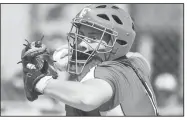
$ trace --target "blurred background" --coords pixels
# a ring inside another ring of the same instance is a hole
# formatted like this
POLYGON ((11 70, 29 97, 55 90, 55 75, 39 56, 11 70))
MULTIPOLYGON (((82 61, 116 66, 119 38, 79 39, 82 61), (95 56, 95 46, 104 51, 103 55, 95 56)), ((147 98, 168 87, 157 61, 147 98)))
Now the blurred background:
MULTIPOLYGON (((71 26, 71 21, 75 16, 83 7, 89 4, 2 4, 1 7, 1 115, 4 116, 65 116, 64 104, 58 102, 53 99, 42 96, 37 100, 33 102, 29 102, 26 100, 23 88, 22 71, 21 64, 17 64, 20 59, 21 50, 25 47, 21 44, 25 43, 25 39, 32 41, 40 40, 44 34, 44 38, 43 42, 47 45, 51 53, 57 48, 66 43, 66 35, 69 31, 71 26)), ((135 27, 137 35, 131 51, 134 52, 139 52, 150 62, 152 70, 151 75, 151 80, 156 96, 160 115, 167 116, 183 116, 183 49, 183 8, 183 4, 116 4, 130 13, 135 22, 135 27)))

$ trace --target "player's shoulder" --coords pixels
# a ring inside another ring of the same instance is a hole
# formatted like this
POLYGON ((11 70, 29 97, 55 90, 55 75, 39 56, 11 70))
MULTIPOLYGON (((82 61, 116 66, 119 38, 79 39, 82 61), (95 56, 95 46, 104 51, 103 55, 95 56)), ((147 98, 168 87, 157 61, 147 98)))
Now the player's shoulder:
POLYGON ((149 73, 151 70, 151 68, 149 63, 147 59, 141 54, 137 52, 131 52, 127 53, 126 57, 127 55, 127 57, 132 63, 133 64, 138 68, 147 70, 149 73))
MULTIPOLYGON (((125 65, 122 63, 127 61, 125 60, 121 63, 118 61, 106 61, 101 63, 97 65, 91 69, 89 71, 86 76, 88 76, 92 78, 96 78, 113 79, 118 79, 120 78, 125 79, 123 78, 125 75, 127 79, 128 78, 130 78, 126 76, 132 76, 133 75, 129 74, 132 70, 131 67, 125 65)), ((129 61, 134 65, 136 69, 141 70, 143 73, 143 75, 149 76, 150 70, 150 66, 147 60, 139 53, 128 53, 127 56, 128 61, 129 61)), ((88 77, 84 77, 86 78, 88 77)))
MULTIPOLYGON (((128 59, 128 62, 129 61, 133 64, 138 67, 138 66, 142 66, 146 67, 150 72, 151 68, 150 65, 147 59, 141 54, 137 52, 130 52, 126 54, 126 58, 122 58, 124 61, 125 63, 126 61, 125 59, 127 59, 128 59)), ((109 61, 103 62, 100 64, 99 65, 99 66, 106 67, 112 67, 121 66, 121 65, 118 61, 118 60, 116 61, 109 61)), ((120 58, 119 60, 120 61, 120 58)))
POLYGON ((147 75, 149 76, 151 68, 150 69, 150 65, 149 63, 144 56, 139 53, 134 52, 130 52, 127 54, 127 58, 125 59, 114 61, 109 61, 103 62, 96 67, 96 72, 94 73, 101 75, 105 74, 106 75, 110 75, 114 76, 119 73, 123 73, 123 76, 126 75, 128 76, 128 74, 131 68, 128 66, 126 66, 127 61, 131 63, 135 68, 143 73, 143 75, 147 75))

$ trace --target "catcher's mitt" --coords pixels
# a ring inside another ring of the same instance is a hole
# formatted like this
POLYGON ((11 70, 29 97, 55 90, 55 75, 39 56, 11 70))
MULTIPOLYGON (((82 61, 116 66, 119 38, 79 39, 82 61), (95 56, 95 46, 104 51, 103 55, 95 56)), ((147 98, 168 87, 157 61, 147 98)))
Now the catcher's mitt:
POLYGON ((53 66, 54 66, 54 62, 50 56, 45 45, 40 42, 42 41, 38 41, 30 43, 26 40, 29 43, 27 44, 28 45, 24 44, 26 47, 23 49, 21 57, 22 61, 21 61, 17 63, 22 63, 23 67, 24 78, 24 87, 26 94, 26 96, 29 101, 33 101, 36 100, 41 93, 39 93, 36 91, 35 90, 35 86, 38 81, 45 76, 52 76, 54 80, 55 79, 58 77, 57 73, 53 66))

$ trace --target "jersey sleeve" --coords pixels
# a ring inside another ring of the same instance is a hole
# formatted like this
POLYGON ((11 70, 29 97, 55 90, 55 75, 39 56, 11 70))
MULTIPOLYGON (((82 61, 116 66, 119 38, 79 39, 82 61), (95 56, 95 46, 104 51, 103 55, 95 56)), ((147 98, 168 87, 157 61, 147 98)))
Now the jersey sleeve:
MULTIPOLYGON (((136 73, 132 68, 131 66, 127 65, 125 60, 121 62, 118 62, 114 61, 106 63, 106 65, 103 65, 96 67, 95 72, 95 78, 98 78, 104 80, 110 84, 113 89, 113 97, 107 102, 101 106, 100 107, 100 111, 107 111, 112 109, 116 107, 121 104, 127 108, 131 108, 135 109, 135 105, 133 105, 139 102, 137 101, 141 99, 143 95, 146 95, 145 91, 144 93, 144 88, 136 73), (130 106, 134 106, 134 107, 134 108, 133 107, 130 106)), ((139 57, 135 56, 137 57, 132 57, 128 58, 128 61, 135 66, 135 67, 145 81, 149 82, 149 68, 147 63, 140 57, 139 57)), ((150 87, 150 82, 149 85, 150 87)))
POLYGON ((142 71, 144 75, 150 75, 151 68, 149 63, 147 59, 142 55, 140 53, 134 52, 136 53, 131 52, 130 51, 127 55, 128 58, 134 66, 136 66, 140 71, 141 69, 141 73, 142 71))
POLYGON ((119 105, 122 100, 123 102, 123 98, 124 99, 126 94, 129 94, 129 91, 127 90, 131 90, 128 88, 130 87, 128 81, 123 73, 119 71, 121 70, 116 70, 118 69, 113 66, 106 66, 108 67, 104 66, 106 67, 97 67, 95 70, 95 78, 98 78, 104 80, 110 84, 113 90, 113 97, 107 102, 100 106, 100 111, 106 111, 110 110, 114 108, 118 105, 119 105))

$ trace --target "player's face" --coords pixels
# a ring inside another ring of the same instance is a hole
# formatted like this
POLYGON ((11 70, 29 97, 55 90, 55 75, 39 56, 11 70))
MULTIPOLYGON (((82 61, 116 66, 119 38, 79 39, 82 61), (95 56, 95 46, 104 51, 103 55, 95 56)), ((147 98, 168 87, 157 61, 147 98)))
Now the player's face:
POLYGON ((70 60, 69 67, 69 71, 76 73, 80 73, 83 69, 86 64, 92 61, 101 61, 101 58, 98 58, 100 57, 93 55, 97 52, 106 52, 107 45, 111 45, 110 44, 111 35, 105 32, 103 31, 105 30, 98 30, 98 29, 83 25, 73 27, 77 29, 72 29, 70 33, 68 34, 68 38, 70 49, 69 49, 72 55, 71 56, 69 60, 70 60))
POLYGON ((81 25, 79 29, 78 34, 79 34, 83 36, 82 39, 78 45, 78 49, 82 50, 80 51, 85 51, 85 52, 90 51, 97 50, 95 49, 101 50, 105 50, 106 46, 108 43, 110 39, 110 35, 105 33, 104 35, 103 32, 103 31, 98 30, 94 28, 83 25, 81 25))

